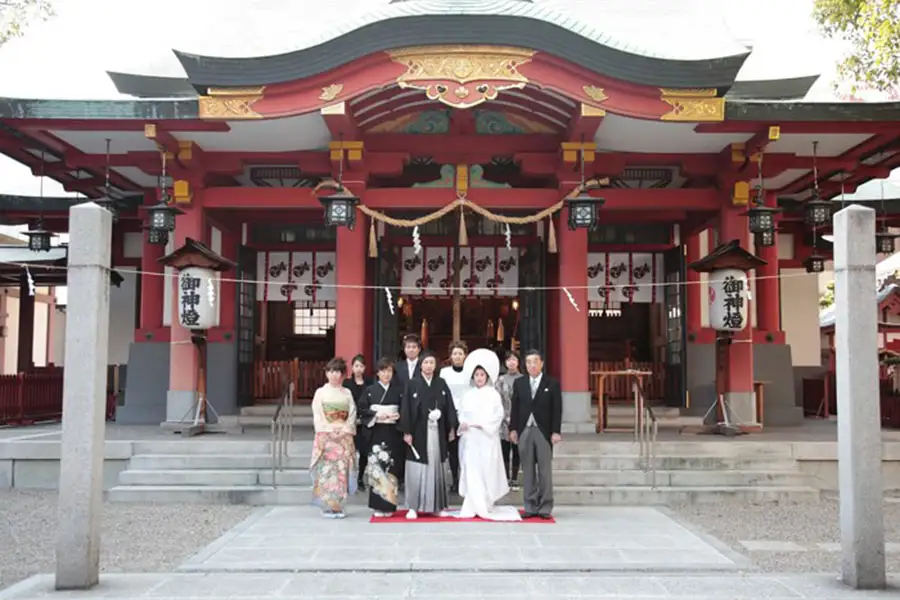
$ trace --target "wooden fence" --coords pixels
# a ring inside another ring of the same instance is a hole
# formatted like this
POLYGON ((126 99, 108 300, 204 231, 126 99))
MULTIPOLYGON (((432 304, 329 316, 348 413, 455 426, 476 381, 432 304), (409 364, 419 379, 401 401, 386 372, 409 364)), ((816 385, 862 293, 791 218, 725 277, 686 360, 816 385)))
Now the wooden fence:
POLYGON ((324 367, 328 361, 302 361, 296 359, 287 361, 256 361, 254 373, 254 399, 260 401, 271 400, 280 398, 285 383, 294 383, 298 399, 311 399, 316 389, 325 382, 324 367))
MULTIPOLYGON (((654 374, 645 380, 644 396, 648 403, 657 403, 665 400, 665 365, 661 363, 633 361, 627 363, 623 361, 589 361, 589 371, 619 371, 629 369, 652 372, 654 374)), ((605 385, 605 397, 614 400, 631 400, 632 396, 629 377, 607 377, 605 385)), ((597 380, 596 376, 590 376, 589 384, 593 402, 596 402, 597 392, 597 380)))
POLYGON ((39 371, 0 376, 0 425, 20 425, 43 421, 60 420, 62 415, 63 385, 63 368, 54 368, 39 371))

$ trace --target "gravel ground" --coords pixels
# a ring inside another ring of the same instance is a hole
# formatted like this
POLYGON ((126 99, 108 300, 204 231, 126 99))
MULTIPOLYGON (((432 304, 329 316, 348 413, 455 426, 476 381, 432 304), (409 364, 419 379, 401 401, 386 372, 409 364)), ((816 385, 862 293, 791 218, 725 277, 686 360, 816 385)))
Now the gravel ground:
MULTIPOLYGON (((677 517, 725 543, 733 549, 749 558, 761 569, 767 572, 840 572, 840 552, 824 552, 815 545, 825 542, 838 543, 840 539, 838 501, 834 498, 826 498, 819 503, 785 505, 737 503, 703 504, 674 507, 673 511, 677 517), (749 551, 739 542, 752 540, 794 542, 808 550, 789 552, 749 551)), ((885 502, 884 509, 885 542, 900 543, 900 502, 885 502)), ((900 552, 886 554, 888 572, 900 573, 900 552)))
MULTIPOLYGON (((255 508, 247 506, 110 504, 104 504, 100 563, 102 572, 163 572, 172 570, 248 516, 255 508)), ((55 492, 13 490, 0 492, 0 513, 3 517, 0 529, 0 590, 37 573, 53 573, 55 566, 55 533, 57 522, 57 497, 55 492)))

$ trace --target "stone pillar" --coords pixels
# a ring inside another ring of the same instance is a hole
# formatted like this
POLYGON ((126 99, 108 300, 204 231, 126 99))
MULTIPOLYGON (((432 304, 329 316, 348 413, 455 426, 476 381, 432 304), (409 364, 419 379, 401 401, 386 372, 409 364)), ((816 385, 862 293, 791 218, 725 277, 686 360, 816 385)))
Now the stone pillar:
POLYGON ((558 367, 563 401, 563 426, 566 432, 594 432, 591 410, 591 397, 589 388, 588 321, 587 273, 588 263, 588 232, 584 229, 569 230, 568 225, 568 209, 564 208, 559 215, 558 227, 559 287, 568 289, 580 310, 575 309, 562 288, 558 292, 558 330, 550 333, 559 336, 560 363, 558 367))
MULTIPOLYGON (((737 424, 751 425, 756 423, 756 411, 753 386, 754 372, 752 334, 752 306, 748 306, 746 327, 742 330, 733 334, 732 341, 724 350, 725 365, 723 371, 726 386, 724 394, 729 411, 730 419, 737 424)), ((724 244, 737 239, 743 248, 749 249, 749 237, 748 218, 740 214, 746 209, 729 205, 722 208, 719 218, 719 243, 724 244)))
MULTIPOLYGON (((177 300, 178 288, 178 277, 171 277, 166 284, 166 293, 172 294, 170 339, 169 387, 166 399, 166 422, 162 424, 179 428, 184 421, 192 421, 193 417, 191 411, 198 397, 197 380, 199 361, 196 349, 191 340, 191 332, 179 324, 179 308, 177 300)), ((197 205, 198 198, 196 193, 194 199, 195 205, 184 209, 186 213, 177 217, 174 235, 174 248, 179 249, 189 237, 204 243, 206 230, 202 206, 197 205)))
MULTIPOLYGON (((147 236, 143 234, 144 238, 141 259, 141 266, 140 329, 144 331, 157 331, 163 327, 163 305, 166 286, 166 279, 164 275, 164 266, 158 261, 165 253, 165 245, 151 244, 147 241, 147 236)), ((139 332, 138 341, 143 341, 143 335, 139 332)))
MULTIPOLYGON (((687 287, 686 292, 687 332, 696 334, 702 327, 702 304, 704 300, 700 283, 700 274, 692 269, 687 269, 686 276, 687 287)), ((686 242, 686 263, 690 264, 701 259, 700 235, 704 233, 699 233, 689 237, 686 242)))
MULTIPOLYGON (((763 331, 778 336, 781 330, 780 311, 780 290, 778 258, 778 237, 776 232, 775 245, 768 247, 756 247, 756 254, 768 264, 756 270, 755 286, 753 299, 756 303, 757 327, 763 331)), ((766 206, 776 207, 777 202, 775 193, 766 193, 766 206)))
POLYGON ((71 237, 68 256, 68 281, 69 299, 65 351, 64 388, 58 510, 59 524, 56 552, 56 590, 86 589, 98 584, 103 480, 108 341, 109 335, 109 277, 112 218, 109 212, 93 203, 72 206, 69 218, 71 237))
MULTIPOLYGON (((342 356, 348 362, 358 353, 366 354, 366 315, 369 311, 365 302, 365 289, 366 277, 368 221, 362 214, 357 211, 357 221, 353 231, 343 227, 337 227, 336 256, 336 286, 352 286, 336 288, 336 309, 335 356, 342 356)), ((370 363, 374 364, 376 357, 370 357, 370 363)))
POLYGON ((34 325, 35 309, 35 296, 31 295, 27 273, 23 270, 20 275, 19 290, 18 352, 17 357, 17 371, 21 373, 31 371, 33 366, 34 325))
POLYGON ((882 450, 877 353, 877 339, 875 223, 877 215, 873 209, 852 205, 834 215, 834 235, 836 386, 838 414, 838 457, 842 551, 841 570, 844 583, 856 589, 879 589, 885 586, 886 576, 882 486, 882 450))

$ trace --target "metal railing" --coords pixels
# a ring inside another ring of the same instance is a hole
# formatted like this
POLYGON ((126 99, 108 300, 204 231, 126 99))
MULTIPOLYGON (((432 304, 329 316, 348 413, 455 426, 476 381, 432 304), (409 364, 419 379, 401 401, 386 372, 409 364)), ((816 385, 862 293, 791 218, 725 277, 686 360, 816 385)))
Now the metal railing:
POLYGON ((295 386, 294 382, 285 383, 283 397, 277 407, 271 423, 272 476, 272 487, 277 489, 277 472, 284 469, 285 458, 289 457, 289 447, 293 434, 293 423, 295 386))
POLYGON ((652 408, 646 404, 642 389, 637 380, 633 380, 632 386, 635 402, 635 438, 639 446, 639 464, 644 472, 649 472, 651 476, 651 488, 656 489, 656 443, 658 435, 658 420, 652 408))

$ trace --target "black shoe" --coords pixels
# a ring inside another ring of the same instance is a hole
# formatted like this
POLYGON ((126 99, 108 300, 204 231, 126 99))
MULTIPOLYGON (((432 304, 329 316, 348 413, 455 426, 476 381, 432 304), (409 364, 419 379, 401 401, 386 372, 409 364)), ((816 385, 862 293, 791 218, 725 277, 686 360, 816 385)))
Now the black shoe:
POLYGON ((538 517, 544 520, 551 520, 552 518, 553 517, 549 514, 539 514, 538 517))

